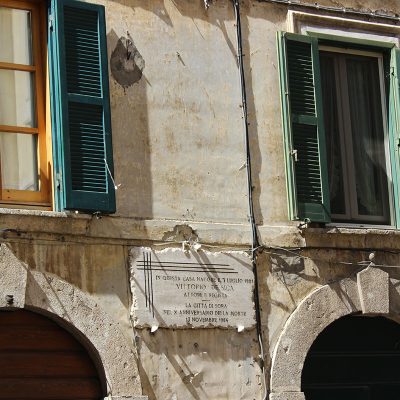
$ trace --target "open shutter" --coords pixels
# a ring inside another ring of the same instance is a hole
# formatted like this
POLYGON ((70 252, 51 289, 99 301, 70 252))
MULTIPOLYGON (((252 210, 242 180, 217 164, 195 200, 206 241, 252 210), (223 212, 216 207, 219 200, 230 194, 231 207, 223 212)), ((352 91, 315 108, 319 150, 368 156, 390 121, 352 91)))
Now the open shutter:
POLYGON ((306 220, 325 223, 330 222, 330 208, 325 139, 323 121, 318 48, 317 39, 306 36, 280 32, 278 38, 281 93, 285 148, 287 182, 289 202, 289 214, 292 219, 306 220))
POLYGON ((113 170, 109 96, 106 39, 104 6, 95 5, 71 0, 54 0, 51 7, 50 22, 50 69, 51 73, 53 140, 55 172, 55 191, 56 209, 67 209, 109 213, 115 212, 115 190, 112 177, 113 170))
POLYGON ((400 50, 397 48, 393 48, 391 52, 390 77, 389 100, 389 130, 392 171, 393 186, 396 221, 397 228, 400 228, 400 158, 399 150, 400 140, 400 50))

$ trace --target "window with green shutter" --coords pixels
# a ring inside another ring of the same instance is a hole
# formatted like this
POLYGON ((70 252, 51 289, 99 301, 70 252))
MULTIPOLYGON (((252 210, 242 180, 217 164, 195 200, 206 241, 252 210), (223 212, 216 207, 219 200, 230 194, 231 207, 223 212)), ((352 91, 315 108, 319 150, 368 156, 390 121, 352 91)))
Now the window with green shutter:
POLYGON ((55 207, 59 210, 65 209, 109 213, 115 212, 115 190, 113 182, 113 166, 109 96, 105 23, 105 15, 103 6, 70 0, 54 0, 51 5, 49 22, 49 57, 51 92, 53 143, 55 187, 55 207))
POLYGON ((345 47, 339 41, 279 32, 278 42, 282 107, 289 211, 290 218, 320 223, 332 222, 383 225, 395 225, 399 220, 399 162, 398 158, 399 106, 399 85, 398 80, 399 50, 346 43, 345 47))

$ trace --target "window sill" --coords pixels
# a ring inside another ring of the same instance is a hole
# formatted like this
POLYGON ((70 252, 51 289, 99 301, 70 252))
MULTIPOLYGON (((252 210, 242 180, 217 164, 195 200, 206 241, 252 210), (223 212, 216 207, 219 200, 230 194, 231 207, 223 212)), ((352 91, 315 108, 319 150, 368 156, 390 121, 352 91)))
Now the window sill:
POLYGON ((367 224, 347 223, 343 223, 337 222, 339 223, 331 222, 333 223, 326 224, 326 228, 329 229, 334 229, 336 228, 341 229, 358 230, 363 229, 367 229, 368 231, 373 230, 381 231, 384 230, 384 231, 391 230, 396 230, 396 227, 392 225, 381 225, 367 224))
MULTIPOLYGON (((134 241, 132 245, 142 241, 165 241, 165 233, 173 233, 177 225, 186 225, 192 228, 197 234, 201 243, 218 243, 224 246, 235 246, 250 247, 251 233, 249 224, 236 224, 209 222, 153 219, 141 219, 117 215, 109 216, 103 216, 99 219, 90 214, 20 209, 0 208, 0 230, 3 234, 3 239, 11 240, 30 239, 47 240, 50 235, 54 235, 61 240, 66 240, 70 237, 90 238, 105 241, 115 241, 123 243, 134 241)), ((300 230, 297 225, 289 223, 281 225, 263 225, 258 227, 262 243, 267 247, 331 248, 366 249, 389 249, 398 250, 400 243, 400 231, 392 227, 338 226, 326 226, 322 228, 307 227, 300 230)), ((176 243, 172 237, 171 242, 176 243)))
POLYGON ((310 227, 302 229, 302 236, 304 240, 304 247, 327 248, 333 249, 366 250, 375 249, 394 250, 398 251, 400 243, 400 230, 390 227, 353 226, 337 226, 327 226, 323 228, 314 228, 310 227))
POLYGON ((91 214, 77 213, 68 211, 60 212, 53 211, 46 209, 36 209, 38 208, 33 209, 17 208, 21 206, 17 205, 13 207, 3 207, 5 205, 0 203, 0 215, 13 215, 24 216, 60 218, 67 218, 82 219, 86 220, 91 219, 92 215, 91 214))

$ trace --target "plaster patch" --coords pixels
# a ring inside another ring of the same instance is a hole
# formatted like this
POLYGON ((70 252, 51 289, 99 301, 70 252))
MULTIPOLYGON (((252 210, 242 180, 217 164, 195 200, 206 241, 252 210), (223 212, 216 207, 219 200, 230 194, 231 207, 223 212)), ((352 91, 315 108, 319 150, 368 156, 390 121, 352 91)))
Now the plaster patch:
POLYGON ((212 327, 237 328, 241 326, 248 329, 255 326, 255 317, 253 297, 254 279, 251 262, 247 254, 240 252, 223 252, 215 253, 204 251, 183 251, 179 249, 167 249, 160 251, 156 251, 149 248, 132 248, 130 256, 131 278, 132 292, 134 296, 132 315, 136 327, 202 327, 212 327))
POLYGON ((145 66, 145 61, 136 47, 129 33, 127 33, 127 38, 122 36, 118 41, 116 46, 112 53, 110 61, 110 66, 112 75, 119 84, 125 88, 129 87, 141 79, 143 70, 145 66))

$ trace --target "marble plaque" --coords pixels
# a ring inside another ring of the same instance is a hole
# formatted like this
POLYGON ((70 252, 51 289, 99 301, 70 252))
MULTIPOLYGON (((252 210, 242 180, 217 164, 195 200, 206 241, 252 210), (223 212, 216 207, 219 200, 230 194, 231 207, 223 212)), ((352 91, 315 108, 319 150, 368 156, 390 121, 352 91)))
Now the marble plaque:
POLYGON ((255 323, 255 315, 253 297, 254 279, 250 257, 245 252, 226 252, 186 251, 179 249, 166 249, 159 252, 149 248, 133 248, 130 255, 131 277, 131 285, 134 298, 132 310, 132 315, 137 327, 198 327, 214 327, 235 328, 240 330, 253 327, 255 323))

